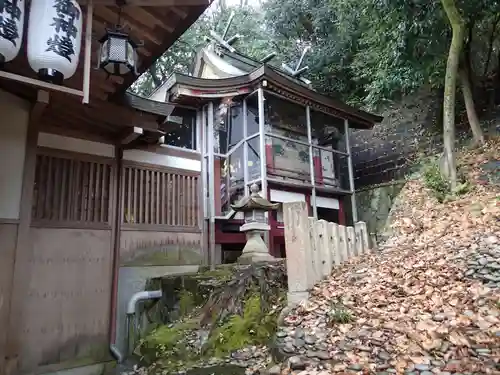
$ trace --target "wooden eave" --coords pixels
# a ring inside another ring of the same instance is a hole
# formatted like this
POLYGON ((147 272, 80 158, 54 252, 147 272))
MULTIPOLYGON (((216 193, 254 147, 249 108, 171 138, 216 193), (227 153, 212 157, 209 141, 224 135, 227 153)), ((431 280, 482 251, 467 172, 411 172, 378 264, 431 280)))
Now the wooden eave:
POLYGON ((374 124, 382 121, 382 117, 357 109, 339 101, 321 94, 302 85, 288 78, 267 65, 264 65, 248 74, 236 77, 220 79, 205 79, 179 74, 172 74, 166 82, 167 88, 167 95, 170 102, 188 105, 199 105, 209 101, 218 93, 236 93, 247 87, 250 91, 265 83, 265 88, 298 103, 310 106, 314 109, 336 117, 348 119, 352 128, 361 129, 371 129, 374 124), (204 98, 196 93, 213 94, 213 96, 204 98))
MULTIPOLYGON (((43 114, 41 130, 77 136, 93 138, 114 143, 125 127, 138 126, 150 129, 158 129, 162 119, 170 113, 168 105, 141 98, 127 92, 127 90, 137 77, 133 74, 123 77, 108 76, 102 69, 90 69, 90 103, 84 106, 81 97, 55 91, 50 91, 50 101, 43 114)), ((121 22, 132 38, 144 44, 138 49, 138 73, 143 73, 188 29, 210 4, 212 0, 127 0, 127 4, 122 9, 121 22)), ((93 68, 97 65, 99 46, 98 39, 105 34, 106 28, 113 27, 117 21, 119 10, 114 0, 93 0, 92 37, 91 59, 93 68)), ((36 73, 29 66, 26 55, 27 37, 27 29, 24 30, 23 47, 17 58, 3 66, 4 71, 25 77, 37 79, 36 73)), ((31 101, 36 101, 38 88, 27 83, 0 78, 0 88, 31 101)), ((82 42, 78 68, 74 76, 64 81, 62 86, 80 91, 83 85, 85 48, 82 42)), ((87 0, 78 0, 82 4, 83 26, 87 17, 87 0)), ((26 17, 29 18, 29 0, 26 5, 26 17)), ((25 27, 30 22, 26 18, 25 27)))

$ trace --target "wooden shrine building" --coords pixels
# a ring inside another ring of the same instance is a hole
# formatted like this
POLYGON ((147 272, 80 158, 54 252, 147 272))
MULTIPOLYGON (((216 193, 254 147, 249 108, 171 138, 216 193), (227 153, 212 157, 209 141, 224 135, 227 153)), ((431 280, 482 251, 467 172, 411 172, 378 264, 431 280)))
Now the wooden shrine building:
MULTIPOLYGON (((344 224, 347 216, 356 221, 355 196, 348 134, 350 129, 369 129, 376 123, 381 121, 381 117, 357 109, 314 91, 307 79, 300 76, 300 63, 295 70, 289 68, 279 69, 268 64, 266 60, 258 61, 238 53, 231 45, 215 35, 215 39, 199 51, 191 75, 174 74, 153 95, 154 99, 168 102, 176 107, 167 120, 165 131, 174 136, 168 142, 197 150, 200 154, 203 188, 204 246, 209 249, 209 261, 214 263, 234 261, 245 244, 245 235, 239 231, 242 219, 231 210, 230 206, 249 193, 249 186, 256 182, 261 188, 261 194, 272 202, 307 201, 311 216, 344 224), (196 130, 184 133, 187 116, 196 130), (192 139, 191 143, 185 143, 185 137, 192 139)), ((282 211, 279 211, 268 218, 271 229, 268 243, 272 256, 285 257, 282 211)))

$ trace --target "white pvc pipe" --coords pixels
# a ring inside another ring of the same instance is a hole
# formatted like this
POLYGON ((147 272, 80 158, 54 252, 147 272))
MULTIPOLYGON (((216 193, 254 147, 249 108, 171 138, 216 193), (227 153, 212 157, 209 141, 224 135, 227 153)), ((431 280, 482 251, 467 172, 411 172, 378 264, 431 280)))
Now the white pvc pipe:
POLYGON ((155 299, 161 298, 162 296, 162 292, 161 290, 158 290, 154 291, 143 291, 135 293, 131 298, 128 303, 127 308, 127 314, 135 314, 136 308, 137 303, 144 300, 155 299))

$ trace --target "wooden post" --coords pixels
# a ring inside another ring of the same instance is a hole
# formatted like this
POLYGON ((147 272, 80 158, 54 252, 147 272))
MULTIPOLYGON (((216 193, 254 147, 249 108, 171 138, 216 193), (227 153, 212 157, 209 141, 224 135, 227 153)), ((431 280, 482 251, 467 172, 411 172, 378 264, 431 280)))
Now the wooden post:
POLYGON ((14 264, 11 282, 10 299, 6 302, 9 313, 9 325, 2 328, 7 330, 5 353, 0 354, 5 357, 5 366, 2 370, 4 374, 9 375, 16 372, 20 359, 19 355, 22 351, 20 339, 20 334, 24 326, 23 315, 24 299, 29 294, 33 261, 33 246, 30 228, 31 223, 33 194, 34 189, 38 138, 40 121, 43 112, 49 103, 49 92, 39 90, 37 94, 37 100, 31 111, 27 132, 20 207, 18 231, 16 241, 14 264))
POLYGON ((347 234, 346 227, 342 225, 338 225, 339 233, 340 254, 341 261, 343 262, 347 261, 348 257, 348 250, 347 245, 348 247, 347 238, 347 234))
POLYGON ((318 236, 317 234, 315 225, 316 221, 314 218, 308 217, 309 229, 310 240, 311 250, 310 249, 311 255, 312 267, 313 273, 313 277, 309 286, 311 289, 321 278, 321 262, 322 262, 317 240, 318 236))
POLYGON ((288 293, 287 298, 289 307, 308 299, 309 295, 308 291, 312 275, 311 246, 310 242, 309 225, 307 206, 305 202, 292 202, 283 204, 285 244, 287 257, 286 260, 288 279, 288 293))
POLYGON ((328 233, 330 237, 330 241, 332 254, 333 263, 337 266, 341 265, 342 259, 341 249, 340 246, 339 225, 335 223, 328 223, 328 227, 329 227, 328 233))
POLYGON ((332 268, 332 258, 333 254, 332 247, 333 243, 331 240, 331 228, 328 222, 324 220, 320 220, 315 222, 317 243, 317 248, 320 255, 321 263, 321 274, 322 278, 326 278, 330 275, 332 268))
POLYGON ((347 228, 347 241, 348 247, 347 245, 349 257, 350 258, 354 257, 358 254, 355 253, 355 236, 354 227, 350 226, 348 227, 347 228))
POLYGON ((84 63, 83 72, 84 76, 83 81, 83 95, 82 104, 89 104, 90 86, 91 62, 92 38, 92 33, 93 11, 93 5, 92 0, 89 0, 87 4, 87 11, 85 28, 84 51, 84 63))

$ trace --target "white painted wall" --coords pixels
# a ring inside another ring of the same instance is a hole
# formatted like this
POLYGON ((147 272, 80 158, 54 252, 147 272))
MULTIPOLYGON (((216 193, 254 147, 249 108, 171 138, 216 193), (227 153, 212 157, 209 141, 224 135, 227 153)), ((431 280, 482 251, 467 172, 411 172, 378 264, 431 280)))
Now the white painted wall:
POLYGON ((195 160, 174 156, 162 154, 155 153, 147 151, 139 150, 125 150, 123 156, 124 160, 128 160, 143 163, 153 164, 173 168, 183 169, 197 172, 201 171, 201 160, 195 160))
POLYGON ((316 206, 318 207, 334 209, 338 210, 339 208, 339 203, 338 199, 332 198, 322 197, 318 197, 317 195, 316 200, 316 206))
POLYGON ((0 164, 0 218, 5 219, 19 219, 22 184, 26 144, 26 139, 30 110, 30 103, 22 99, 4 91, 0 90, 0 112, 2 116, 0 122, 0 164))
POLYGON ((293 192, 289 192, 280 190, 270 189, 270 200, 273 202, 285 203, 301 201, 306 201, 305 196, 304 194, 293 192))
MULTIPOLYGON (((296 202, 302 202, 306 201, 305 194, 300 193, 283 191, 283 190, 270 189, 270 201, 275 202, 283 203, 296 202)), ((277 222, 284 222, 282 207, 277 212, 277 222)))
POLYGON ((48 133, 39 132, 38 146, 46 147, 56 149, 101 156, 108 157, 114 157, 114 145, 69 137, 48 133))

